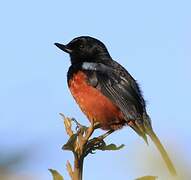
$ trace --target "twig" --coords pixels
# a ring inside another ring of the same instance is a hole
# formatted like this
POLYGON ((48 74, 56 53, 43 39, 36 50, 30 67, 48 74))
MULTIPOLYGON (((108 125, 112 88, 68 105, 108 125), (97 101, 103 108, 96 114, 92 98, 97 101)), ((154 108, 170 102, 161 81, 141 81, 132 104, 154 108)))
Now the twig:
POLYGON ((112 149, 110 144, 108 147, 104 141, 105 138, 113 132, 113 130, 111 130, 102 135, 95 138, 90 139, 90 138, 96 129, 100 127, 100 123, 93 123, 88 127, 82 125, 72 118, 72 119, 65 117, 61 112, 60 114, 64 120, 64 123, 66 131, 70 138, 66 144, 63 147, 64 150, 69 150, 73 152, 74 156, 74 169, 72 169, 72 167, 69 161, 67 163, 67 170, 72 180, 82 180, 83 170, 83 165, 84 159, 89 153, 93 153, 96 150, 116 150, 120 149, 121 145, 118 149, 118 147, 112 144, 112 149), (72 123, 73 121, 76 125, 76 133, 73 132, 72 127, 72 123))
POLYGON ((72 180, 74 177, 73 178, 74 174, 73 176, 74 173, 72 169, 72 167, 69 161, 67 161, 66 168, 67 166, 67 170, 72 180))

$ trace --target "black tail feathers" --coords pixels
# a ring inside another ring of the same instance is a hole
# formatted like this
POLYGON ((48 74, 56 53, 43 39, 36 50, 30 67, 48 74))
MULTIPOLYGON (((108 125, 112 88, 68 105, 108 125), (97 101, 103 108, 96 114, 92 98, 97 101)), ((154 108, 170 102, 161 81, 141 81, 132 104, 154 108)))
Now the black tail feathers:
POLYGON ((171 174, 171 175, 175 176, 176 174, 176 170, 172 162, 169 157, 167 152, 160 141, 156 134, 154 132, 152 128, 150 117, 146 114, 144 114, 143 117, 142 121, 138 120, 128 123, 128 125, 136 131, 144 140, 148 145, 147 136, 148 135, 154 143, 157 148, 159 151, 162 157, 165 162, 168 169, 171 174))
POLYGON ((146 114, 144 116, 143 123, 145 131, 146 134, 149 135, 149 136, 154 143, 157 148, 159 151, 162 157, 165 162, 168 169, 171 174, 171 175, 175 176, 177 174, 176 171, 176 170, 167 152, 164 147, 155 133, 152 128, 150 117, 146 114))

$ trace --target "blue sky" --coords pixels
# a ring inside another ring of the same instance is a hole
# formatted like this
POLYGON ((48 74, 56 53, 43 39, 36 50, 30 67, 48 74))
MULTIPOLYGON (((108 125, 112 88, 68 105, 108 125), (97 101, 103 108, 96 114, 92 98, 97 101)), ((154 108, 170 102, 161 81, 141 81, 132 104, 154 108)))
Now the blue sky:
MULTIPOLYGON (((51 179, 48 168, 58 169, 68 180, 65 164, 67 159, 72 160, 71 153, 62 151, 61 146, 68 140, 63 127, 63 123, 58 113, 62 111, 65 115, 78 118, 84 124, 88 124, 88 122, 75 103, 67 87, 66 74, 70 64, 69 57, 54 46, 54 42, 67 42, 77 36, 88 35, 98 38, 106 44, 112 57, 125 67, 137 79, 141 86, 147 103, 147 108, 152 120, 154 129, 171 154, 173 160, 178 163, 180 159, 183 165, 191 165, 191 158, 185 154, 191 151, 190 141, 191 137, 190 129, 191 75, 191 27, 190 23, 191 15, 191 2, 186 0, 180 1, 147 1, 127 1, 123 0, 113 1, 86 1, 65 1, 61 0, 51 1, 26 1, 22 0, 14 1, 7 0, 0 3, 0 20, 1 24, 0 33, 0 80, 1 84, 0 103, 0 141, 1 153, 8 157, 16 152, 28 151, 29 157, 23 165, 13 168, 16 173, 34 175, 37 180, 51 179)), ((110 179, 131 179, 148 174, 155 175, 159 173, 156 168, 152 167, 148 159, 160 163, 157 165, 163 167, 164 165, 153 145, 147 147, 142 140, 128 127, 108 137, 108 142, 119 144, 125 143, 126 148, 118 152, 99 152, 87 158, 85 164, 84 179, 102 179, 106 177, 110 179)), ((166 170, 164 166, 165 177, 166 170)))

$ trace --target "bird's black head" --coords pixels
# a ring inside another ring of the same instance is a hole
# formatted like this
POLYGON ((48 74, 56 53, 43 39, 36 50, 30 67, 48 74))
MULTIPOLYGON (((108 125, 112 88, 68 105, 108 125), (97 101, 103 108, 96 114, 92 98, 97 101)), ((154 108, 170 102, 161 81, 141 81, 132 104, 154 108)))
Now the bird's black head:
POLYGON ((75 38, 73 40, 66 45, 61 44, 59 43, 55 43, 56 46, 65 52, 69 53, 71 59, 71 63, 73 64, 83 62, 101 62, 109 58, 110 58, 110 56, 104 44, 100 41, 92 37, 86 36, 83 36, 75 38))

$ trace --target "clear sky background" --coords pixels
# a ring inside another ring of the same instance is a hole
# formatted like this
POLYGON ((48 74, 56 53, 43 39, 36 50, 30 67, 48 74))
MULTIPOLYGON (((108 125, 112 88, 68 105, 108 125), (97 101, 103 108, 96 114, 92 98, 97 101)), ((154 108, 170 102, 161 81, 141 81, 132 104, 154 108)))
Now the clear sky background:
MULTIPOLYGON (((147 108, 152 120, 154 129, 169 152, 181 175, 188 176, 186 170, 182 167, 191 167, 191 134, 190 129, 191 93, 191 1, 187 0, 133 1, 120 0, 116 1, 99 0, 93 1, 83 0, 79 1, 69 0, 42 1, 35 0, 27 1, 21 0, 13 1, 7 0, 0 2, 0 110, 0 161, 4 161, 18 153, 26 153, 27 158, 21 165, 10 167, 13 173, 30 176, 38 180, 51 180, 51 176, 47 169, 51 168, 56 169, 64 175, 65 179, 69 179, 65 166, 66 160, 72 160, 72 153, 61 151, 61 146, 66 142, 67 138, 59 112, 63 112, 66 116, 75 117, 84 124, 88 124, 88 122, 75 103, 67 87, 66 74, 70 64, 68 56, 54 46, 54 42, 67 43, 76 36, 89 35, 102 40, 107 46, 112 57, 125 67, 137 79, 141 86, 147 103, 147 108)), ((129 128, 125 128, 108 137, 107 141, 119 144, 123 143, 127 146, 123 150, 116 152, 98 152, 94 155, 87 158, 85 162, 84 180, 111 179, 126 179, 131 180, 137 177, 147 175, 159 175, 162 171, 161 179, 167 179, 168 172, 156 149, 152 144, 148 146, 129 128)))

